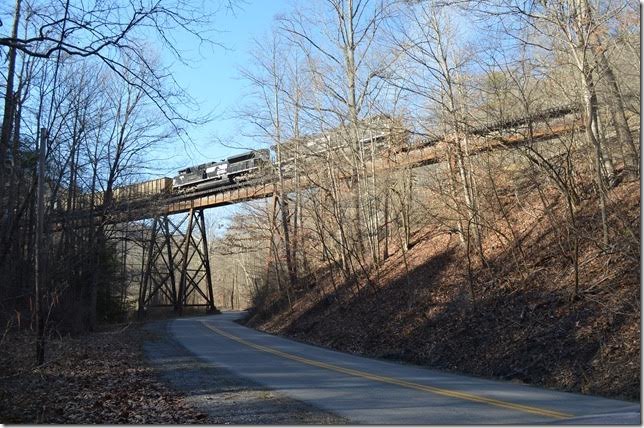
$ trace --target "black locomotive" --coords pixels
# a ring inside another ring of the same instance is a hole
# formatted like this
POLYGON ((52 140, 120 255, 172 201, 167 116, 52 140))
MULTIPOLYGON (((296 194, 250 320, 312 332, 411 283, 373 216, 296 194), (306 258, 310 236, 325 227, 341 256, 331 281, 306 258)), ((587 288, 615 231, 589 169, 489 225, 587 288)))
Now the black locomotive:
POLYGON ((271 164, 270 157, 270 153, 268 149, 262 149, 260 150, 254 150, 227 158, 218 162, 210 162, 186 168, 179 171, 177 176, 173 178, 173 189, 183 191, 195 189, 201 189, 219 186, 244 181, 265 174, 267 169, 271 164))

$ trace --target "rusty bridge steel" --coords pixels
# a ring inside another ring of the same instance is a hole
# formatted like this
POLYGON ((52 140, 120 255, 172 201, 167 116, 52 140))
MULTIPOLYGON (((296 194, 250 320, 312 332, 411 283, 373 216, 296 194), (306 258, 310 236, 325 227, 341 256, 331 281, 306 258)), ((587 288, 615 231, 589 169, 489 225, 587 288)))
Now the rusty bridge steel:
MULTIPOLYGON (((185 306, 204 306, 210 311, 216 311, 208 253, 204 214, 205 209, 271 197, 277 193, 277 176, 239 183, 234 186, 217 187, 176 195, 170 194, 124 202, 114 205, 102 218, 103 224, 115 224, 147 219, 154 219, 149 242, 144 250, 145 268, 140 285, 138 303, 140 316, 144 315, 149 306, 171 306, 180 314, 185 306), (193 293, 200 294, 206 304, 189 304, 189 298, 193 293), (180 221, 174 224, 168 217, 182 213, 187 215, 180 221), (206 278, 207 291, 203 292, 199 287, 199 282, 206 278), (198 261, 196 268, 189 265, 196 255, 198 261), (170 303, 154 303, 160 297, 170 303), (184 233, 181 227, 188 220, 188 225, 184 233)), ((422 166, 444 162, 444 146, 450 142, 446 137, 411 146, 407 150, 389 154, 386 159, 376 160, 374 171, 422 166)), ((551 139, 579 129, 581 125, 580 120, 574 120, 570 123, 535 131, 530 138, 517 133, 508 137, 488 137, 472 135, 470 155, 475 155, 486 151, 516 147, 531 142, 551 139)), ((90 217, 99 213, 80 211, 75 217, 72 212, 70 224, 81 225, 90 217)), ((285 178, 283 192, 295 190, 293 179, 285 178)), ((299 185, 304 188, 316 186, 314 182, 302 182, 301 176, 299 185)), ((571 113, 571 109, 561 109, 562 116, 571 113)), ((346 183, 351 176, 338 177, 346 183)))

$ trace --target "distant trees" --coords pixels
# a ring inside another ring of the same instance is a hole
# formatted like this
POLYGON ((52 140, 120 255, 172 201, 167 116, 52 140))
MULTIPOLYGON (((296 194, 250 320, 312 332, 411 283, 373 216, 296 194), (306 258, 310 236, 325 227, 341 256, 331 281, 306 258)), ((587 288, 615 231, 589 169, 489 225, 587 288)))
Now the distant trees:
MULTIPOLYGON (((570 262, 577 278, 571 289, 573 298, 579 291, 580 251, 585 239, 576 217, 581 201, 595 195, 599 202, 604 239, 602 249, 610 246, 609 214, 608 191, 617 181, 636 176, 639 151, 633 141, 633 122, 637 115, 625 91, 635 85, 636 66, 626 66, 622 52, 639 47, 632 24, 633 9, 619 1, 592 3, 588 1, 519 3, 510 0, 495 3, 426 1, 393 3, 331 0, 318 4, 296 8, 292 13, 279 17, 273 34, 279 45, 264 46, 260 74, 245 74, 258 96, 266 101, 264 108, 255 102, 254 116, 272 127, 258 139, 274 146, 277 156, 279 184, 281 228, 270 228, 287 244, 283 253, 290 284, 298 290, 317 282, 324 271, 336 273, 350 286, 360 278, 373 285, 378 279, 381 265, 395 250, 405 253, 414 243, 413 234, 430 222, 438 233, 457 233, 465 256, 466 283, 471 299, 478 299, 475 269, 490 269, 488 242, 500 242, 527 276, 531 265, 522 244, 523 232, 507 203, 512 191, 520 201, 522 179, 537 187, 543 203, 543 216, 553 221, 559 216, 551 210, 552 196, 544 189, 551 185, 564 197, 567 222, 552 224, 560 237, 561 256, 570 262), (405 148, 423 136, 432 141, 445 164, 412 171, 405 148), (542 110, 566 104, 579 107, 563 117, 536 117, 542 110), (484 132, 481 126, 520 117, 528 118, 522 124, 484 132), (490 148, 518 144, 505 163, 490 148), (469 13, 477 18, 465 32, 462 17, 469 13), (584 180, 592 170, 595 186, 590 192, 584 180), (545 133, 554 136, 547 144, 540 140, 545 133), (576 130, 579 123, 583 124, 583 141, 576 130), (297 177, 297 186, 291 186, 291 176, 297 177)), ((269 129, 252 120, 255 129, 269 129)))
POLYGON ((12 313, 33 313, 33 263, 37 246, 44 254, 44 310, 48 325, 65 330, 92 330, 110 308, 101 307, 102 297, 117 296, 118 268, 111 229, 105 227, 105 218, 111 214, 113 190, 144 171, 141 166, 150 150, 175 138, 185 136, 184 127, 203 119, 186 114, 185 107, 192 102, 176 83, 154 50, 166 49, 180 59, 182 54, 175 49, 173 37, 179 32, 188 33, 199 43, 211 43, 204 28, 211 14, 186 1, 89 3, 16 0, 13 5, 3 5, 0 16, 4 26, 0 38, 0 56, 6 61, 1 89, 3 114, 0 142, 0 315, 7 318, 12 313), (35 199, 38 180, 44 180, 46 207, 46 225, 42 242, 35 232, 35 199), (36 172, 37 147, 46 143, 45 176, 40 178, 36 172), (47 129, 48 140, 40 141, 40 128, 47 129), (90 208, 101 215, 90 215, 90 208), (57 230, 52 232, 54 218, 57 230))

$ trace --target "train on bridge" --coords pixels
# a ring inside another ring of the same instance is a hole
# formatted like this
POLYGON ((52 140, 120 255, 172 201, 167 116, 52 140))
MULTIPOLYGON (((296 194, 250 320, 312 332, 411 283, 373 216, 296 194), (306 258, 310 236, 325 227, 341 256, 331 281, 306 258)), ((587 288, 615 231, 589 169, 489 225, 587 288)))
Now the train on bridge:
POLYGON ((135 184, 115 189, 114 196, 115 201, 138 199, 155 195, 172 194, 180 194, 244 182, 268 174, 272 166, 269 149, 253 150, 229 157, 220 161, 209 162, 185 168, 178 171, 178 175, 173 178, 165 177, 135 184))
MULTIPOLYGON (((271 161, 271 154, 269 149, 252 150, 217 161, 204 163, 179 170, 178 175, 172 178, 165 177, 115 188, 112 193, 112 201, 117 204, 125 203, 158 197, 187 195, 211 189, 213 194, 234 187, 240 187, 257 179, 269 179, 275 176, 276 168, 281 168, 288 173, 293 166, 297 153, 308 160, 323 157, 330 151, 334 152, 353 149, 347 142, 346 128, 339 128, 328 132, 310 136, 281 144, 281 161, 279 167, 271 161)), ((364 121, 358 128, 358 146, 364 148, 366 155, 387 150, 389 155, 393 154, 427 149, 450 136, 444 135, 415 140, 410 139, 411 133, 399 123, 385 115, 379 115, 364 121)), ((518 128, 524 127, 533 121, 562 117, 580 110, 578 104, 568 104, 550 108, 528 115, 484 124, 467 130, 470 135, 496 135, 501 131, 510 131, 512 135, 505 137, 504 141, 521 140, 525 137, 520 134, 515 135, 518 128)), ((103 204, 104 198, 103 191, 92 194, 82 194, 76 200, 75 209, 95 207, 103 204)), ((552 134, 553 129, 551 126, 545 134, 552 134)), ((554 128, 568 129, 564 124, 554 128)), ((66 203, 60 203, 59 208, 65 207, 66 203)), ((277 151, 277 146, 272 146, 273 151, 277 151)))
POLYGON ((271 163, 269 149, 261 149, 259 150, 252 150, 238 155, 232 156, 218 162, 210 162, 186 168, 179 171, 178 175, 172 181, 172 190, 183 192, 190 190, 195 190, 242 182, 266 173, 271 163))
MULTIPOLYGON (((247 181, 272 174, 272 165, 268 148, 249 151, 229 157, 220 161, 210 162, 185 168, 178 171, 178 175, 172 178, 164 177, 115 188, 112 193, 112 201, 117 204, 157 197, 186 194, 200 190, 241 184, 247 181)), ((79 209, 94 207, 102 205, 104 201, 104 192, 97 192, 78 195, 75 204, 75 209, 79 209)), ((64 208, 65 200, 60 200, 56 205, 57 209, 64 208)))
MULTIPOLYGON (((215 192, 226 188, 243 186, 245 182, 260 178, 269 179, 276 176, 275 172, 278 167, 271 159, 270 149, 257 149, 234 155, 220 161, 209 162, 185 168, 178 171, 178 175, 172 178, 165 177, 115 188, 112 193, 112 201, 117 204, 140 200, 173 195, 186 195, 194 192, 211 189, 215 192)), ((347 150, 349 146, 340 134, 332 138, 325 134, 306 137, 301 143, 299 150, 304 157, 311 158, 322 156, 328 151, 347 150)), ((392 132, 391 127, 387 128, 381 124, 376 130, 368 129, 363 130, 359 143, 367 150, 372 144, 378 150, 383 150, 385 141, 392 132)), ((288 173, 293 166, 295 157, 291 143, 283 143, 281 168, 288 173)), ((103 205, 104 192, 98 192, 94 194, 84 194, 79 198, 80 208, 91 207, 90 199, 93 195, 93 206, 103 205)))

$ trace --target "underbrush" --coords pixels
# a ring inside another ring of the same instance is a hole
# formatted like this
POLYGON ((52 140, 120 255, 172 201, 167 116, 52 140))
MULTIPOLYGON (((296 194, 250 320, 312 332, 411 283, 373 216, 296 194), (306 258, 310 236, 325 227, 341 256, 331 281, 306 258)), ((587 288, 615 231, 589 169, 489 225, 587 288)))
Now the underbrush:
POLYGON ((567 213, 555 189, 546 189, 548 201, 552 201, 549 216, 539 215, 542 200, 533 192, 524 197, 522 204, 508 204, 507 209, 513 223, 518 225, 519 248, 501 245, 498 239, 489 236, 483 243, 484 259, 475 260, 472 287, 476 298, 471 299, 464 251, 457 235, 437 225, 427 225, 414 236, 414 246, 404 254, 398 249, 376 272, 370 272, 371 282, 362 277, 358 285, 337 285, 337 276, 327 275, 321 283, 300 290, 292 308, 282 305, 277 294, 267 296, 248 321, 249 325, 316 344, 368 356, 401 360, 436 368, 539 385, 564 390, 635 400, 640 397, 640 295, 639 258, 640 186, 638 182, 621 183, 608 193, 610 246, 601 245, 602 229, 597 199, 589 198, 581 202, 575 217, 579 239, 579 289, 575 290, 575 273, 572 259, 562 239, 567 213))

